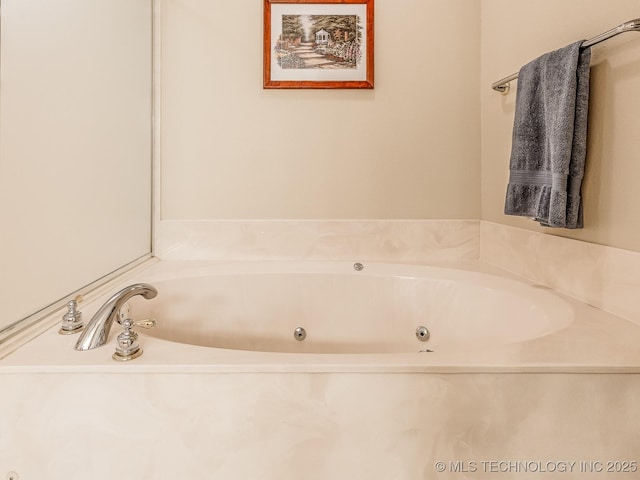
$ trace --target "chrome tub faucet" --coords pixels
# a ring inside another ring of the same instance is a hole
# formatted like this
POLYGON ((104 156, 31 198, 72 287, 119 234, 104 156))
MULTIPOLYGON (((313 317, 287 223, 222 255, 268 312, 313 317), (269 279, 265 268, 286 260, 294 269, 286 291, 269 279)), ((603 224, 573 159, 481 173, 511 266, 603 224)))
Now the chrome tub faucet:
POLYGON ((144 283, 140 283, 126 287, 112 296, 96 313, 87 325, 81 334, 75 346, 76 350, 83 351, 93 349, 104 345, 107 341, 113 321, 116 320, 123 305, 134 296, 140 295, 147 299, 153 299, 157 294, 157 290, 151 285, 144 283))

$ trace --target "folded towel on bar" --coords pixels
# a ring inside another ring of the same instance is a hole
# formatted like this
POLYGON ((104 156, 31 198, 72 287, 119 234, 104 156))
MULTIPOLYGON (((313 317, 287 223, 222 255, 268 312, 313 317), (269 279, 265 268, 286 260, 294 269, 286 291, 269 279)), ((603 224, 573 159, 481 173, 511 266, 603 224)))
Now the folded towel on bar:
POLYGON ((591 53, 589 48, 580 49, 583 40, 544 55, 522 67, 519 72, 510 166, 510 177, 506 195, 505 214, 531 217, 546 227, 583 228, 581 189, 586 157, 587 121, 589 94, 589 68, 591 53))

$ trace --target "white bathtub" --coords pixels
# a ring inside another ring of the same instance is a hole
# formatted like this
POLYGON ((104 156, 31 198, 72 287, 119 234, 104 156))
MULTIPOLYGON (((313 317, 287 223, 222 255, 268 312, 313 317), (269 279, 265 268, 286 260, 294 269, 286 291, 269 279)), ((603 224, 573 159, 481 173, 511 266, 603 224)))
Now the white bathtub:
POLYGON ((574 312, 568 303, 547 290, 493 275, 465 270, 412 265, 341 262, 307 263, 265 263, 215 264, 197 267, 185 266, 170 273, 149 274, 145 279, 157 288, 159 295, 150 301, 137 297, 131 301, 132 318, 156 318, 157 327, 146 333, 150 336, 187 344, 227 349, 267 352, 347 354, 354 353, 415 353, 426 350, 433 352, 495 346, 532 340, 566 328, 574 319, 574 312), (301 342, 293 334, 300 326, 307 335, 301 342), (426 327, 430 335, 416 336, 418 327, 426 327))
POLYGON ((158 325, 150 330, 138 329, 144 355, 118 368, 111 359, 120 326, 114 323, 107 346, 85 352, 74 351, 75 337, 57 336, 61 313, 51 315, 50 330, 0 361, 0 365, 47 370, 111 371, 120 368, 138 372, 436 372, 633 372, 640 367, 640 326, 539 285, 527 283, 493 267, 476 262, 450 262, 436 266, 363 262, 364 269, 356 271, 352 262, 246 262, 156 261, 91 294, 81 307, 86 323, 110 295, 129 284, 145 282, 157 287, 158 295, 149 301, 137 296, 128 303, 132 319, 154 318, 158 325), (419 341, 415 330, 423 325, 431 333, 427 341, 419 341), (294 339, 294 330, 303 326, 307 336, 302 342, 294 339))
POLYGON ((156 330, 139 330, 143 356, 124 364, 111 359, 120 327, 114 324, 107 346, 80 353, 72 348, 77 338, 58 335, 60 314, 53 316, 49 330, 0 360, 0 447, 0 473, 14 471, 22 478, 162 479, 173 478, 242 480, 254 477, 269 480, 433 479, 494 478, 513 480, 527 477, 526 469, 541 478, 584 478, 587 472, 618 479, 637 478, 640 422, 640 327, 543 287, 523 283, 488 266, 473 262, 434 266, 365 263, 360 273, 350 263, 216 263, 160 261, 109 286, 80 305, 87 320, 112 293, 131 283, 148 282, 159 290, 155 299, 131 301, 133 318, 154 316, 158 323, 156 330), (428 326, 432 336, 425 343, 414 335, 418 325, 428 326), (297 326, 307 329, 307 338, 299 343, 292 336, 297 326), (73 445, 71 460, 64 445, 73 445))

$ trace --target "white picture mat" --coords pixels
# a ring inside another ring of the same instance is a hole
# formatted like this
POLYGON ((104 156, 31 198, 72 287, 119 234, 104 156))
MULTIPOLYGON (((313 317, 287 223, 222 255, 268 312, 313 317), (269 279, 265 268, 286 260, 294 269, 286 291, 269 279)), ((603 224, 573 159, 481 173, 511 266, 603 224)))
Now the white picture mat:
POLYGON ((275 55, 271 54, 271 81, 365 81, 367 70, 367 32, 366 28, 367 22, 367 4, 272 4, 271 9, 271 51, 275 49, 276 43, 282 32, 282 16, 287 15, 357 15, 362 26, 361 35, 362 60, 356 68, 334 69, 284 69, 279 66, 275 55))

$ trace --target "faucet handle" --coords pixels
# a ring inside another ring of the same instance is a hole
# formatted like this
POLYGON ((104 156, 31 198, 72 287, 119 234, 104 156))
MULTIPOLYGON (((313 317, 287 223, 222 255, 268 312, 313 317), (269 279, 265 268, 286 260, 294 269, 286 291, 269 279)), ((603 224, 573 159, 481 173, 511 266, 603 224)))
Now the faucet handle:
POLYGON ((149 319, 137 320, 135 321, 131 319, 117 319, 117 323, 123 326, 125 322, 130 322, 131 326, 130 328, 135 327, 141 327, 147 329, 152 328, 156 326, 156 319, 149 319))
POLYGON ((70 335, 78 332, 83 328, 82 312, 77 309, 77 304, 83 300, 83 298, 80 294, 67 303, 67 311, 62 318, 62 324, 58 332, 60 335, 70 335))
POLYGON ((154 319, 149 319, 134 321, 128 318, 122 320, 118 319, 118 323, 122 325, 124 330, 117 338, 116 352, 111 356, 114 360, 122 362, 135 359, 140 356, 143 352, 137 341, 139 335, 131 329, 135 326, 139 326, 145 328, 152 328, 156 323, 154 319))

